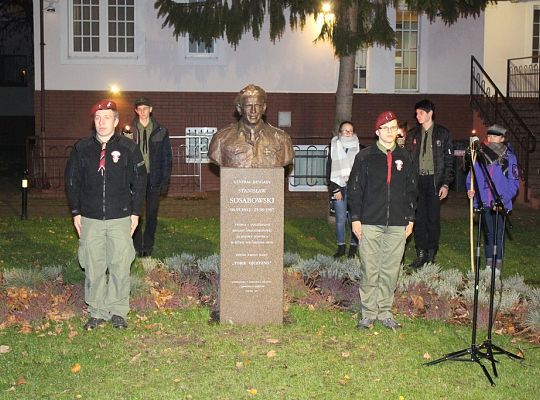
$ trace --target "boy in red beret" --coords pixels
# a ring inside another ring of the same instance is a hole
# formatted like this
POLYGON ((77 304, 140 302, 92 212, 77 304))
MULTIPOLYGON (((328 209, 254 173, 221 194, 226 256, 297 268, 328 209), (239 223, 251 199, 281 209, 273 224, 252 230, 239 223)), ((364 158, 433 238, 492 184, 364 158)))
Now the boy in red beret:
POLYGON ((131 140, 114 132, 119 120, 117 108, 113 101, 105 99, 95 104, 91 110, 95 128, 91 136, 81 139, 74 145, 65 169, 65 185, 69 204, 75 228, 80 238, 78 254, 81 267, 85 270, 85 298, 90 316, 83 328, 90 331, 106 321, 111 321, 113 328, 127 328, 126 318, 129 310, 130 278, 130 266, 136 255, 131 237, 138 223, 146 186, 146 171, 142 155, 137 145, 131 140))
POLYGON ((393 318, 392 307, 406 239, 413 231, 417 192, 416 183, 416 174, 410 155, 406 149, 396 145, 396 139, 398 132, 398 124, 395 114, 390 111, 385 111, 378 116, 375 127, 378 140, 371 146, 360 151, 356 157, 348 182, 349 204, 351 212, 352 230, 359 240, 359 252, 361 261, 360 276, 361 319, 356 326, 360 329, 372 328, 375 321, 379 320, 385 327, 394 330, 402 326, 393 318))

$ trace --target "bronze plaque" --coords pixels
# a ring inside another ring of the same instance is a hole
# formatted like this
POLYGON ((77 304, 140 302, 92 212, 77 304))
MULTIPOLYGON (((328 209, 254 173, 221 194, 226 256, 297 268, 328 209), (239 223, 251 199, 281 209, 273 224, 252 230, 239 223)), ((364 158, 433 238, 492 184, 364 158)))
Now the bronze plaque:
POLYGON ((283 322, 283 243, 284 203, 283 199, 284 183, 284 170, 280 168, 261 169, 253 168, 221 168, 220 256, 220 319, 221 323, 252 324, 260 325, 283 322))

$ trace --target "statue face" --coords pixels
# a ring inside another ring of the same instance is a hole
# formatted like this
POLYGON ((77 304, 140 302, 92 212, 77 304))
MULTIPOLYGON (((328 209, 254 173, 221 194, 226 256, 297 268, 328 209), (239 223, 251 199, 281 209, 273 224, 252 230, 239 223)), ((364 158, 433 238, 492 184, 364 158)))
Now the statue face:
POLYGON ((255 96, 248 96, 250 97, 245 97, 242 106, 242 118, 248 123, 252 125, 256 125, 261 119, 266 109, 266 105, 261 97, 255 96))

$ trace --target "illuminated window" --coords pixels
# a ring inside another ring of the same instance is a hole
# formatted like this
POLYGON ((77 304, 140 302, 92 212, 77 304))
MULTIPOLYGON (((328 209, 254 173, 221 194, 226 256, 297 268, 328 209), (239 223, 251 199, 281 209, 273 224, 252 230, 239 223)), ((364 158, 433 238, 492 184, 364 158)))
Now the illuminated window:
POLYGON ((409 11, 404 5, 398 8, 396 15, 396 37, 395 60, 395 90, 416 90, 418 87, 418 30, 419 26, 418 17, 418 13, 414 11, 409 11))
POLYGON ((354 89, 367 89, 367 58, 368 52, 367 48, 363 48, 358 50, 355 57, 355 66, 354 85, 354 89))
POLYGON ((71 0, 70 9, 70 54, 75 56, 94 55, 132 55, 135 51, 135 0, 71 0))

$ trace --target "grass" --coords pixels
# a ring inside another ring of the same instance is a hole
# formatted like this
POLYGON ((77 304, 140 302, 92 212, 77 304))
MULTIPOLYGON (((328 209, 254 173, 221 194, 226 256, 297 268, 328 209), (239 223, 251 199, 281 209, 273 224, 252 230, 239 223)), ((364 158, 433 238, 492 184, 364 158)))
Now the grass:
MULTIPOLYGON (((14 218, 0 219, 0 269, 41 267, 60 264, 71 263, 72 280, 82 279, 82 274, 78 269, 76 260, 77 238, 69 218, 37 218, 24 221, 14 218)), ((186 219, 160 218, 156 238, 156 246, 153 256, 161 259, 185 252, 201 257, 219 252, 219 218, 192 218, 186 219)), ((531 214, 520 218, 512 218, 513 226, 507 239, 504 263, 504 275, 509 276, 519 274, 523 276, 527 284, 540 287, 540 243, 536 238, 540 237, 540 215, 531 214)), ((332 255, 335 251, 334 228, 321 219, 292 218, 285 220, 285 232, 284 245, 285 251, 293 252, 310 259, 318 254, 332 255)), ((456 268, 464 272, 470 269, 469 254, 469 224, 465 217, 443 221, 437 262, 443 268, 456 268)), ((404 259, 407 264, 415 258, 414 242, 409 242, 404 259)))
MULTIPOLYGON (((470 326, 398 317, 405 327, 396 334, 378 325, 370 332, 359 332, 354 328, 357 317, 354 313, 335 310, 321 311, 293 305, 283 326, 243 327, 210 323, 209 309, 200 307, 177 311, 159 311, 142 315, 130 314, 130 327, 124 331, 113 330, 109 324, 92 332, 81 331, 83 320, 78 317, 65 322, 45 324, 25 334, 15 328, 0 330, 0 346, 9 346, 9 351, 0 353, 0 399, 322 399, 531 399, 537 397, 540 386, 540 347, 506 336, 494 334, 494 343, 513 353, 523 351, 525 362, 520 363, 501 355, 496 355, 498 375, 495 388, 490 386, 479 365, 473 362, 445 362, 429 367, 422 365, 426 361, 470 346, 470 326), (70 370, 76 363, 82 367, 76 374, 70 370)), ((69 218, 43 218, 24 221, 8 218, 0 221, 0 269, 44 267, 54 265, 66 266, 68 281, 80 281, 83 277, 76 260, 77 240, 69 218)), ((158 227, 155 256, 161 259, 184 251, 201 257, 217 253, 219 248, 219 221, 215 218, 172 219, 162 218, 158 227)), ((529 284, 540 285, 540 264, 537 260, 540 225, 525 218, 514 220, 513 236, 506 246, 505 275, 521 273, 529 284)), ((287 219, 285 223, 285 249, 307 258, 320 254, 331 254, 335 251, 334 230, 324 220, 302 219, 287 219)), ((468 223, 464 218, 444 222, 438 260, 442 267, 468 270, 468 223)), ((410 242, 405 260, 413 260, 414 245, 410 242)), ((486 332, 479 332, 478 339, 482 342, 486 332)), ((483 360, 491 374, 491 364, 483 360)))
MULTIPOLYGON (((354 329, 355 316, 348 312, 310 311, 306 308, 294 307, 290 311, 290 322, 282 326, 248 327, 210 324, 208 310, 200 307, 176 312, 156 312, 143 317, 131 316, 131 326, 125 331, 114 331, 109 325, 91 332, 81 332, 79 321, 50 326, 44 331, 23 335, 10 330, 0 333, 0 343, 10 346, 11 352, 0 355, 0 399, 104 399, 315 399, 419 399, 488 399, 499 398, 530 399, 536 397, 540 378, 538 347, 520 343, 527 361, 521 363, 497 355, 499 376, 496 387, 491 387, 477 364, 448 362, 428 367, 423 365, 428 354, 435 358, 446 352, 469 347, 469 327, 451 326, 443 323, 401 319, 405 326, 398 334, 377 325, 373 331, 359 332, 354 329), (70 372, 75 363, 81 366, 80 373, 70 372), (14 384, 23 377, 25 384, 14 384)), ((494 340, 502 347, 514 352, 519 350, 507 337, 496 336, 494 340)))

